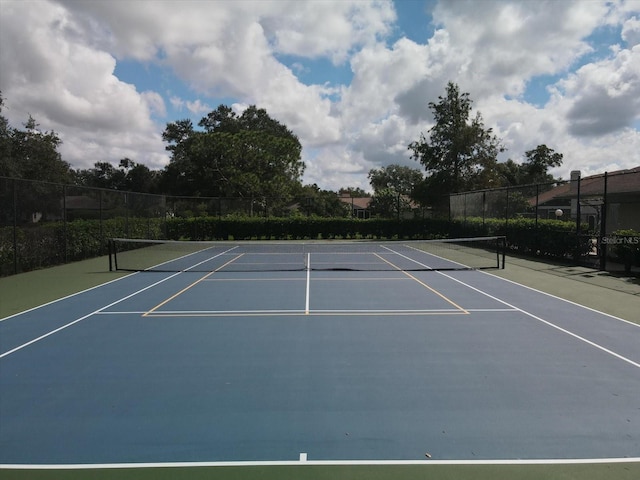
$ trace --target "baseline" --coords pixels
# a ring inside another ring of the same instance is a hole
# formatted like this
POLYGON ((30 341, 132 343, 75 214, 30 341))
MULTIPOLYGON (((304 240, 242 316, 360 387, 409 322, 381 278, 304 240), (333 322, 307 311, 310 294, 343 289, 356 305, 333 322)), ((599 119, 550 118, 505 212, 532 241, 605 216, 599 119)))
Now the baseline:
POLYGON ((215 467, 271 466, 306 465, 323 465, 327 466, 334 465, 421 465, 575 465, 633 463, 640 463, 640 457, 627 457, 617 458, 556 459, 513 459, 477 460, 470 459, 454 460, 357 460, 307 460, 271 461, 232 461, 210 462, 173 462, 151 463, 63 464, 0 464, 0 468, 4 469, 27 470, 25 469, 42 470, 115 469, 138 468, 215 467))

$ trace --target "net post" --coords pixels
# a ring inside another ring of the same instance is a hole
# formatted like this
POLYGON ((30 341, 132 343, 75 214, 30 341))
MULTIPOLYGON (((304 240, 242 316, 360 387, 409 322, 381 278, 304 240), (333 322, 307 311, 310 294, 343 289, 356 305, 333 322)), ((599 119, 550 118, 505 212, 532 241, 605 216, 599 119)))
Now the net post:
POLYGON ((500 270, 505 268, 506 246, 506 237, 503 236, 498 238, 498 260, 500 270))
POLYGON ((116 271, 118 270, 118 266, 115 241, 114 239, 110 239, 108 240, 109 262, 109 271, 116 271))
POLYGON ((113 250, 112 245, 112 240, 108 238, 107 243, 108 252, 109 264, 109 271, 112 272, 113 270, 112 254, 113 250))

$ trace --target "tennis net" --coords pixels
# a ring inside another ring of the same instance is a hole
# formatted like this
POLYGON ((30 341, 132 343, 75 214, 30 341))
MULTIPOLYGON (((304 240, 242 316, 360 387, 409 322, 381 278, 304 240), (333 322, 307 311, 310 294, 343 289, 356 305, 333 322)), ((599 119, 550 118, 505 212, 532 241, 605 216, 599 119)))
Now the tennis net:
POLYGON ((217 271, 234 271, 238 272, 265 271, 325 270, 341 271, 380 271, 397 270, 406 271, 504 269, 505 251, 505 237, 484 237, 430 240, 392 241, 353 240, 349 241, 326 240, 322 241, 181 241, 113 238, 109 243, 109 256, 110 270, 179 272, 184 271, 208 272, 217 271))

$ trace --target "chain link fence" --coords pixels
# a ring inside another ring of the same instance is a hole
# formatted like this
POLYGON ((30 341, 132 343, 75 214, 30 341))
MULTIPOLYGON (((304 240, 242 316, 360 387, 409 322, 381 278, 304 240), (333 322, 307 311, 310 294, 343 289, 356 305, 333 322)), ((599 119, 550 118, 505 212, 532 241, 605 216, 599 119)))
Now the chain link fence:
MULTIPOLYGON (((284 217, 299 216, 344 217, 355 215, 353 205, 337 198, 226 198, 178 197, 127 192, 20 179, 0 177, 0 276, 17 273, 107 254, 107 239, 115 237, 154 239, 168 239, 168 220, 175 218, 216 217, 284 217)), ((524 253, 538 253, 542 247, 548 248, 548 231, 555 229, 564 242, 553 247, 557 250, 571 250, 569 235, 562 235, 569 227, 578 245, 572 252, 572 261, 609 270, 628 267, 629 249, 633 247, 640 229, 640 167, 630 170, 581 178, 575 171, 570 181, 460 193, 449 196, 448 211, 449 220, 475 227, 464 230, 479 234, 504 234, 524 253), (624 245, 619 235, 627 235, 624 245)), ((632 259, 633 267, 640 262, 632 259)))
POLYGON ((4 276, 107 254, 107 239, 117 237, 151 239, 166 239, 168 234, 167 223, 169 219, 204 217, 285 217, 296 216, 345 217, 353 214, 349 204, 328 197, 246 198, 175 197, 60 184, 4 177, 0 177, 0 276, 4 276))
MULTIPOLYGON (((613 271, 625 267, 620 250, 621 237, 633 237, 637 239, 640 231, 640 167, 629 170, 583 177, 575 170, 568 181, 511 187, 454 194, 449 197, 449 219, 464 223, 474 224, 500 231, 518 249, 521 244, 527 245, 523 253, 536 254, 544 246, 540 244, 546 238, 546 232, 555 230, 560 235, 570 226, 577 244, 570 257, 575 263, 613 271), (525 240, 513 237, 524 233, 529 237, 525 240), (524 219, 529 219, 525 226, 524 219)), ((624 242, 633 244, 636 240, 631 239, 624 242)))

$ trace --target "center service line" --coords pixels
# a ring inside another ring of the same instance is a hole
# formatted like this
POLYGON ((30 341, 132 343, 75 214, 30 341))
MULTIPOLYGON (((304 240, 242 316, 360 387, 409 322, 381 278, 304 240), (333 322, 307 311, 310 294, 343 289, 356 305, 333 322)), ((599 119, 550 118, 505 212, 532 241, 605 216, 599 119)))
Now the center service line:
POLYGON ((310 274, 311 270, 310 261, 310 253, 311 252, 307 253, 307 266, 306 271, 307 269, 306 288, 305 311, 305 315, 309 315, 310 311, 310 274))

